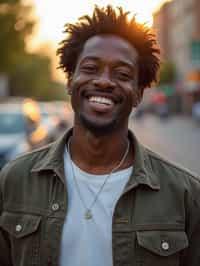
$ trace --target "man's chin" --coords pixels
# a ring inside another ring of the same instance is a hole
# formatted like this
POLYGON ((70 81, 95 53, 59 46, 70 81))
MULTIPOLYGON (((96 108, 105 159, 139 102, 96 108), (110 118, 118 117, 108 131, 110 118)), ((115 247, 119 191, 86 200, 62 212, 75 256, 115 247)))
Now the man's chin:
POLYGON ((81 115, 80 117, 82 125, 87 129, 93 134, 97 136, 107 135, 108 134, 115 130, 116 126, 116 120, 113 119, 113 120, 106 123, 106 122, 101 123, 96 121, 91 121, 91 120, 86 118, 86 117, 81 115))

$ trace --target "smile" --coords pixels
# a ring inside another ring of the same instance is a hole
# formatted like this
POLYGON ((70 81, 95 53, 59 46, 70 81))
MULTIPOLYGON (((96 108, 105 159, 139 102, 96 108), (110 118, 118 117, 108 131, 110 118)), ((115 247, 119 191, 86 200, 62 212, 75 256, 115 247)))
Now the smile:
POLYGON ((90 97, 89 98, 89 102, 98 103, 99 104, 112 105, 115 103, 110 99, 104 97, 96 96, 92 96, 90 97))

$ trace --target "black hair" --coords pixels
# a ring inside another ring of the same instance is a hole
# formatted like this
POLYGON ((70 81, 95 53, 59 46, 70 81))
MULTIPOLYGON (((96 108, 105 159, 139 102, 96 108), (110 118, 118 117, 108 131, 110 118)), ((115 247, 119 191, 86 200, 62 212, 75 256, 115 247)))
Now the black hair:
POLYGON ((146 25, 136 22, 135 15, 130 19, 128 19, 129 12, 124 12, 121 7, 115 9, 109 5, 105 8, 102 8, 95 6, 93 13, 91 17, 87 15, 80 17, 77 23, 73 24, 69 23, 65 25, 64 33, 68 36, 60 44, 60 46, 57 51, 57 54, 60 58, 59 68, 63 69, 69 81, 75 70, 76 64, 80 54, 82 52, 85 42, 90 38, 96 35, 109 34, 116 35, 128 41, 137 51, 139 56, 138 61, 138 83, 140 90, 151 86, 151 83, 157 81, 157 73, 160 66, 159 52, 154 34, 151 31, 146 25))

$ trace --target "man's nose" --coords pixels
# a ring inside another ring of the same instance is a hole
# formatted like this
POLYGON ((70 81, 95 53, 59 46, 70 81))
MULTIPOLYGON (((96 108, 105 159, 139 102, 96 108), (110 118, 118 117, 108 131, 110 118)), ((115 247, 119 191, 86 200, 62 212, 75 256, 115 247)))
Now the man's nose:
POLYGON ((93 82, 94 85, 103 89, 112 88, 116 87, 115 86, 115 83, 114 83, 110 74, 108 70, 107 70, 103 71, 103 72, 99 74, 99 76, 94 79, 93 82))

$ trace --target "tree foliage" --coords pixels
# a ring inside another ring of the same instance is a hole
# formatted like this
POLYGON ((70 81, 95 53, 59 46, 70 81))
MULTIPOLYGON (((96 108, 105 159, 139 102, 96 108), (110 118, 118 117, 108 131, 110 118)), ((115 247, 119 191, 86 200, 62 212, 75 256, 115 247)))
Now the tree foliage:
POLYGON ((159 84, 167 84, 174 83, 176 80, 176 69, 175 65, 171 62, 166 62, 161 65, 160 74, 160 79, 159 84))
POLYGON ((23 5, 20 0, 12 0, 6 1, 0 0, 0 23, 1 27, 0 36, 0 56, 1 60, 0 65, 0 72, 7 73, 13 73, 18 63, 23 60, 26 53, 25 46, 26 37, 32 33, 35 23, 35 22, 30 15, 32 10, 32 6, 23 5))
POLYGON ((39 100, 46 100, 62 98, 64 97, 64 89, 62 85, 53 81, 51 77, 51 61, 49 57, 42 55, 35 54, 31 54, 26 56, 26 60, 22 64, 18 64, 15 72, 12 76, 10 82, 10 89, 11 95, 16 96, 23 96, 30 97, 35 96, 33 97, 39 100), (62 95, 60 88, 62 87, 63 93, 62 95))
POLYGON ((1 26, 0 35, 0 74, 2 73, 8 76, 9 82, 9 90, 11 96, 26 96, 44 100, 47 99, 64 99, 64 92, 63 85, 53 81, 51 73, 51 59, 47 56, 39 54, 31 54, 26 51, 26 43, 27 39, 33 32, 36 22, 33 18, 32 13, 32 6, 23 4, 22 0, 0 0, 0 28, 1 26))

